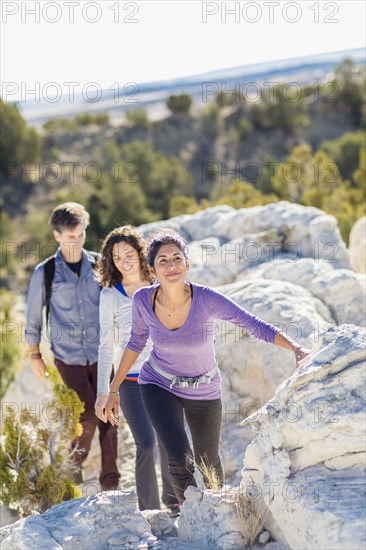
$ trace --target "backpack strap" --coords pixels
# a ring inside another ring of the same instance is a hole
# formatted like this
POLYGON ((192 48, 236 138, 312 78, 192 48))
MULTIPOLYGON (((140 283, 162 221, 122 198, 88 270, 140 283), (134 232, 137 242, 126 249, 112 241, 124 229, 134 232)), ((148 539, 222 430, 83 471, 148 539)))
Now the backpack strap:
MULTIPOLYGON (((51 255, 46 261, 44 265, 44 275, 45 295, 46 317, 46 324, 48 324, 49 315, 50 307, 50 303, 52 292, 52 284, 55 272, 55 255, 51 255)), ((98 258, 99 260, 99 253, 97 252, 88 251, 89 254, 94 258, 93 269, 96 269, 97 263, 98 258)))
POLYGON ((97 268, 96 267, 97 261, 99 259, 100 255, 98 252, 88 251, 88 255, 89 254, 94 258, 93 269, 97 268))
POLYGON ((50 301, 52 293, 52 282, 54 277, 55 271, 55 254, 47 259, 44 265, 44 276, 45 294, 46 316, 46 324, 48 324, 49 313, 50 307, 50 301))

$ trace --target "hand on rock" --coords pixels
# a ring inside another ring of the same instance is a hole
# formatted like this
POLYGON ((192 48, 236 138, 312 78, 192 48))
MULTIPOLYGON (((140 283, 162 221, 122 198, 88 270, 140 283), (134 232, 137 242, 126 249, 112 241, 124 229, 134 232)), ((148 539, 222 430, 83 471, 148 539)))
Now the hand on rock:
POLYGON ((303 347, 299 347, 294 350, 296 363, 296 367, 297 369, 300 365, 300 362, 307 356, 311 353, 311 350, 308 349, 303 347))

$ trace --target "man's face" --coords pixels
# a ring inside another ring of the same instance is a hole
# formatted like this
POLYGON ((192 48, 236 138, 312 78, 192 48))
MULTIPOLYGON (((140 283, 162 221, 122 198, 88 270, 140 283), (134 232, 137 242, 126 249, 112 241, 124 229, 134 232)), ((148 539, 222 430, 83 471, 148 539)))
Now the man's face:
POLYGON ((80 260, 82 252, 86 237, 85 223, 81 223, 76 226, 72 228, 67 227, 63 229, 61 233, 55 230, 53 232, 55 240, 59 243, 61 250, 62 255, 70 262, 76 262, 80 260))

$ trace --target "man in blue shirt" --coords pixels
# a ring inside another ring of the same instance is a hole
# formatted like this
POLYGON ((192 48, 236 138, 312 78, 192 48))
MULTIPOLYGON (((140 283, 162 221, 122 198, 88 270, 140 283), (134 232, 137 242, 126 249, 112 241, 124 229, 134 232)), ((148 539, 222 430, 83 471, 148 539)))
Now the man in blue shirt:
MULTIPOLYGON (((81 474, 81 464, 87 457, 97 425, 99 426, 102 461, 102 468, 99 479, 103 490, 111 490, 118 486, 119 475, 116 462, 117 456, 117 428, 98 420, 94 412, 94 406, 97 389, 97 364, 99 340, 99 302, 100 288, 94 272, 95 257, 83 248, 90 217, 82 205, 70 202, 60 205, 54 209, 49 222, 53 229, 53 235, 59 246, 55 256, 51 295, 49 303, 49 336, 55 364, 65 384, 76 392, 85 405, 85 409, 80 418, 83 431, 80 437, 71 444, 78 447, 73 459, 81 474)), ((40 352, 40 348, 43 320, 43 309, 46 304, 45 271, 46 260, 36 266, 30 284, 27 305, 26 332, 26 341, 30 347, 31 366, 34 373, 42 377, 46 376, 46 365, 40 352)))

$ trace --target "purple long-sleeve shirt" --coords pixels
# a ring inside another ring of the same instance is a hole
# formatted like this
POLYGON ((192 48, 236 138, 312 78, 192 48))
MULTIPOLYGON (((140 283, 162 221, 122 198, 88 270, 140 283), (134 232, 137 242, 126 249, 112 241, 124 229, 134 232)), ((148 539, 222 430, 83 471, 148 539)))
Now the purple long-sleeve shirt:
MULTIPOLYGON (((196 377, 205 374, 214 368, 216 364, 216 359, 214 347, 214 339, 217 334, 216 320, 229 321, 244 329, 256 337, 270 343, 274 342, 275 334, 281 331, 272 325, 263 321, 242 308, 229 298, 214 289, 197 284, 191 282, 193 289, 192 304, 186 320, 182 326, 175 330, 170 330, 162 325, 152 308, 152 297, 156 285, 139 289, 134 295, 132 305, 132 331, 127 347, 136 352, 140 353, 144 348, 149 336, 153 342, 153 346, 150 356, 157 366, 165 372, 175 376, 196 377)), ((221 397, 221 377, 219 371, 212 379, 210 384, 204 383, 195 388, 191 386, 184 388, 174 385, 170 390, 170 381, 154 371, 147 360, 142 366, 138 382, 142 384, 152 383, 180 397, 191 399, 217 399, 221 397)))

